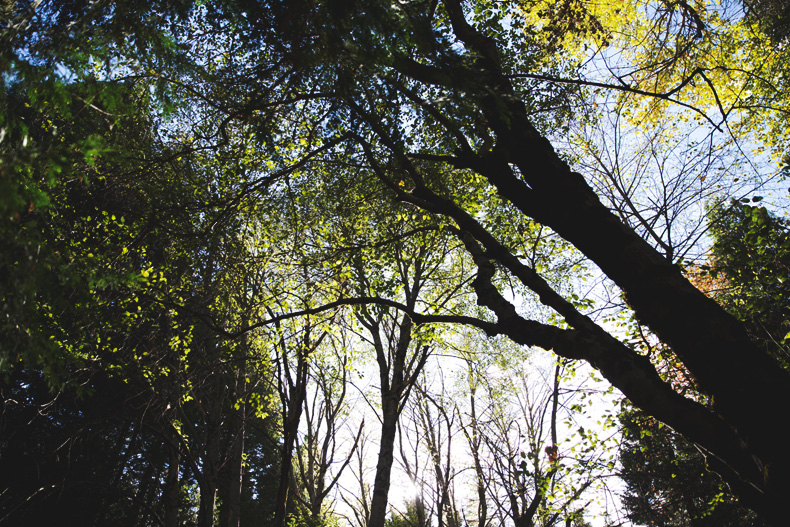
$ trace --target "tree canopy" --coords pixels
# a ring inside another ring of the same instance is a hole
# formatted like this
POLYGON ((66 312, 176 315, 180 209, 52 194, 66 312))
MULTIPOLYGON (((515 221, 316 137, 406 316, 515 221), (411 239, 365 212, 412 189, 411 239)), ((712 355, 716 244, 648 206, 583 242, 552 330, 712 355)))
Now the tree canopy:
MULTIPOLYGON (((130 453, 160 438, 158 474, 139 474, 150 515, 172 526, 192 508, 198 525, 212 525, 218 503, 221 523, 234 524, 266 501, 261 471, 278 474, 279 488, 270 519, 280 527, 291 514, 329 522, 312 492, 315 474, 292 465, 325 461, 328 455, 299 451, 300 424, 309 418, 308 395, 323 393, 331 403, 326 355, 343 364, 359 349, 370 349, 379 374, 381 446, 372 496, 357 515, 373 527, 383 527, 399 419, 431 354, 457 346, 461 328, 516 345, 550 350, 561 361, 585 361, 639 408, 695 444, 743 503, 773 524, 782 522, 790 458, 775 427, 776 409, 790 406, 790 382, 783 355, 750 339, 750 329, 685 277, 685 262, 705 254, 712 231, 718 272, 729 273, 746 254, 720 234, 736 215, 752 218, 739 239, 754 241, 767 265, 742 287, 746 300, 737 317, 784 328, 787 310, 752 290, 783 292, 785 234, 760 230, 771 218, 748 207, 725 213, 721 204, 759 194, 783 205, 776 160, 787 154, 788 71, 782 22, 765 25, 774 3, 636 1, 607 2, 350 1, 72 2, 9 3, 3 7, 0 148, 2 331, 6 402, 35 385, 24 376, 42 377, 50 388, 88 397, 103 383, 121 382, 140 406, 122 421, 147 432, 106 432, 107 448, 130 453), (694 379, 687 391, 659 368, 667 355, 694 379), (624 319, 652 345, 639 347, 616 324, 624 319), (280 459, 253 470, 242 462, 252 456, 280 459), (767 252, 766 236, 779 236, 776 260, 767 252), (258 485, 246 499, 243 478, 258 485), (708 224, 705 210, 722 210, 708 224)), ((537 462, 529 508, 548 508, 556 469, 537 462)), ((575 521, 582 482, 554 515, 551 522, 575 521)), ((437 461, 436 482, 444 481, 439 518, 455 518, 445 471, 437 461)), ((351 448, 335 466, 345 471, 363 436, 361 427, 351 448)), ((553 464, 558 458, 556 437, 545 452, 553 464)), ((50 403, 30 398, 27 411, 50 403)))

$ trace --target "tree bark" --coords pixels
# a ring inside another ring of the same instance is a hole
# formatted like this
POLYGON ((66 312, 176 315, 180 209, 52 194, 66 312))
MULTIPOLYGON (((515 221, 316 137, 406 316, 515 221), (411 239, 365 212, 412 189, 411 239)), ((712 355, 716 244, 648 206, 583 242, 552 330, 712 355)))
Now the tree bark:
POLYGON ((167 442, 168 456, 168 464, 163 493, 164 513, 164 521, 165 527, 179 527, 179 502, 180 486, 179 471, 181 458, 180 453, 180 447, 177 438, 167 442))
POLYGON ((395 394, 382 395, 383 410, 382 415, 382 428, 380 446, 374 483, 374 488, 371 500, 368 527, 383 527, 385 523, 390 485, 391 471, 394 460, 394 445, 397 432, 399 395, 395 394))
POLYGON ((291 394, 291 399, 287 402, 283 436, 284 434, 283 444, 281 449, 280 464, 281 462, 274 520, 274 527, 285 527, 286 523, 287 507, 292 471, 292 459, 294 446, 302 409, 302 403, 304 398, 303 391, 299 391, 291 394))
POLYGON ((229 411, 228 423, 229 433, 229 444, 226 448, 226 455, 222 468, 220 477, 221 483, 219 491, 221 504, 219 521, 220 527, 240 527, 241 494, 243 474, 243 459, 245 439, 246 407, 244 403, 245 375, 245 369, 243 363, 237 370, 235 376, 234 394, 238 408, 233 405, 229 411))

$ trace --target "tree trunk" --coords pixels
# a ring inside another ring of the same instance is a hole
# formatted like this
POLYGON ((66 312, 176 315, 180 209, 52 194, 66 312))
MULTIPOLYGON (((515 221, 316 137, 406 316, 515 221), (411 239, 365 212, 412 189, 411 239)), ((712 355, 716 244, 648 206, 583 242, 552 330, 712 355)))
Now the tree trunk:
POLYGON ((212 527, 214 523, 214 516, 216 496, 216 482, 209 478, 203 478, 203 482, 199 486, 200 495, 198 515, 198 527, 212 527))
POLYGON ((218 483, 219 440, 219 430, 216 428, 216 433, 206 432, 210 435, 207 439, 206 448, 203 459, 202 472, 199 483, 200 498, 198 516, 198 527, 212 527, 214 523, 215 506, 218 483))
POLYGON ((176 439, 176 442, 168 442, 168 465, 163 492, 164 516, 164 523, 165 527, 179 527, 179 505, 180 483, 179 475, 180 461, 180 449, 176 439))
POLYGON ((389 393, 382 395, 383 408, 381 442, 374 483, 374 488, 371 503, 368 527, 384 527, 386 516, 390 483, 391 471, 394 459, 394 447, 397 431, 399 395, 389 393))
POLYGON ((219 481, 220 441, 223 405, 225 398, 225 376, 216 372, 210 382, 209 387, 201 396, 205 398, 201 403, 206 406, 206 415, 203 434, 204 444, 204 450, 201 454, 202 459, 201 476, 198 480, 200 493, 200 501, 198 515, 198 527, 213 527, 214 521, 216 498, 219 481))
POLYGON ((236 373, 234 392, 239 408, 231 407, 228 421, 230 430, 229 439, 230 444, 226 447, 226 457, 222 467, 220 492, 220 527, 239 527, 240 523, 241 494, 243 474, 243 459, 245 436, 246 407, 243 400, 244 395, 245 373, 244 367, 240 367, 236 373))
POLYGON ((285 527, 286 523, 287 505, 291 479, 293 448, 301 414, 301 403, 294 408, 290 409, 290 404, 286 423, 284 427, 284 441, 281 449, 279 482, 275 508, 274 527, 285 527))
POLYGON ((486 178, 507 199, 524 214, 549 227, 578 248, 620 287, 637 317, 667 344, 694 376, 700 388, 712 398, 712 410, 680 395, 660 379, 650 361, 623 345, 565 301, 456 204, 422 186, 405 197, 429 210, 453 217, 463 231, 474 237, 485 249, 476 262, 482 267, 494 260, 539 294, 542 300, 562 314, 574 330, 556 331, 518 316, 491 287, 492 274, 477 281, 478 301, 497 312, 498 330, 520 343, 541 346, 567 358, 587 360, 639 407, 673 427, 715 457, 714 464, 744 501, 776 525, 785 522, 785 498, 790 492, 790 460, 783 435, 775 432, 776 408, 790 408, 790 375, 765 353, 752 344, 742 326, 714 302, 689 283, 680 270, 610 212, 580 174, 573 172, 531 123, 526 108, 503 70, 497 45, 468 24, 459 0, 444 0, 455 35, 477 57, 473 68, 456 68, 452 77, 434 76, 432 70, 405 61, 397 67, 420 81, 447 85, 475 99, 497 139, 496 147, 484 154, 461 153, 455 166, 473 169, 486 178))
POLYGON ((292 462, 293 451, 306 393, 307 375, 307 350, 306 346, 299 354, 297 358, 296 382, 288 388, 289 394, 280 393, 284 402, 284 436, 280 459, 281 463, 277 497, 275 506, 274 527, 285 527, 287 518, 287 505, 293 467, 292 462))
POLYGON ((476 381, 473 377, 475 374, 470 362, 468 365, 468 370, 470 389, 470 419, 471 435, 464 428, 464 432, 472 454, 476 480, 475 484, 478 501, 478 527, 486 527, 488 514, 485 478, 479 451, 482 443, 476 409, 476 381))

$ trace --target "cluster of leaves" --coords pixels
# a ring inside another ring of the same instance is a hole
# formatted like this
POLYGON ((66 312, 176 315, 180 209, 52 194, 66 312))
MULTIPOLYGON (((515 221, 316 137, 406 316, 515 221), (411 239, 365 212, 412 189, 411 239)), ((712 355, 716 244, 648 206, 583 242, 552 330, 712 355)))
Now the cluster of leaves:
POLYGON ((788 345, 790 334, 790 247, 790 222, 775 215, 762 206, 733 201, 728 207, 720 207, 711 211, 713 244, 710 265, 703 268, 712 279, 721 280, 722 288, 713 293, 714 297, 747 326, 752 339, 783 364, 785 368, 790 368, 788 345))
POLYGON ((718 476, 710 471, 702 454, 688 441, 668 427, 625 403, 620 414, 622 439, 619 450, 621 468, 620 476, 627 486, 622 498, 629 520, 636 524, 663 527, 705 527, 709 526, 756 527, 765 525, 750 511, 740 506, 718 476))
POLYGON ((790 6, 780 0, 746 0, 745 4, 748 9, 748 14, 760 24, 766 28, 766 32, 778 43, 785 42, 790 34, 790 6))
MULTIPOLYGON (((55 521, 73 525, 124 519, 129 525, 181 518, 187 525, 198 520, 199 491, 208 477, 209 445, 213 440, 227 451, 212 456, 227 456, 231 445, 239 441, 239 429, 213 430, 214 421, 240 414, 266 416, 266 386, 257 384, 263 368, 246 370, 248 388, 236 381, 241 370, 233 360, 247 342, 222 343, 206 326, 213 317, 222 317, 229 326, 240 323, 226 314, 234 308, 231 297, 220 298, 221 284, 229 282, 240 250, 235 236, 206 229, 226 217, 224 199, 212 204, 203 197, 211 173, 197 160, 157 143, 153 122, 150 85, 146 82, 57 82, 57 97, 21 74, 4 90, 6 115, 2 165, 4 190, 0 267, 2 294, 2 417, 2 518, 22 526, 55 521)), ((270 510, 270 472, 278 466, 271 447, 277 433, 271 422, 259 417, 246 423, 247 458, 259 460, 255 470, 247 469, 245 516, 265 516, 270 510)))

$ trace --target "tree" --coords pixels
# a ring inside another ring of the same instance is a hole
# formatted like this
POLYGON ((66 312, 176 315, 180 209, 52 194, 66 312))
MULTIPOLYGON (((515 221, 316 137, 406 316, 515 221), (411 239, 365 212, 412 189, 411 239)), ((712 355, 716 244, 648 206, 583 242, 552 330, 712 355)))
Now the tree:
MULTIPOLYGON (((413 321, 406 314, 392 314, 388 308, 371 310, 363 308, 358 317, 359 323, 369 332, 369 341, 374 349, 380 381, 381 421, 380 447, 367 527, 381 527, 385 524, 392 467, 394 461, 395 443, 400 415, 409 396, 430 353, 431 342, 413 335, 413 321)), ((420 249, 414 259, 397 255, 407 306, 415 306, 420 292, 427 280, 425 254, 420 249)), ((363 277, 363 283, 369 281, 363 277)))
MULTIPOLYGON (((257 166, 265 176, 235 187, 239 195, 265 200, 267 193, 284 192, 297 180, 324 197, 319 203, 339 203, 347 188, 360 188, 368 215, 346 239, 358 248, 379 222, 397 222, 403 209, 428 218, 423 225, 455 241, 451 254, 459 263, 447 280, 459 296, 474 297, 485 312, 461 311, 461 303, 403 301, 395 292, 380 288, 353 298, 341 291, 337 300, 306 310, 333 309, 341 302, 400 308, 402 327, 440 322, 464 323, 522 344, 550 349, 563 358, 588 361, 635 404, 699 445, 741 498, 776 524, 782 522, 790 458, 773 428, 774 408, 790 404, 789 375, 771 356, 754 346, 740 324, 686 280, 677 264, 639 236, 644 233, 618 218, 551 142, 587 85, 647 98, 641 112, 672 119, 687 109, 714 127, 769 121, 764 106, 785 108, 784 91, 764 87, 762 71, 747 71, 748 84, 720 59, 705 36, 707 27, 743 28, 720 15, 720 9, 657 2, 638 12, 651 30, 631 85, 618 70, 596 85, 580 75, 570 81, 555 74, 574 71, 585 59, 563 44, 570 39, 596 47, 602 45, 594 14, 569 4, 560 17, 536 17, 519 2, 488 3, 445 1, 341 3, 220 2, 194 9, 187 1, 175 9, 146 4, 128 20, 169 20, 167 32, 155 32, 154 44, 137 58, 124 48, 124 6, 113 10, 101 4, 80 14, 80 1, 33 20, 38 24, 28 38, 52 35, 70 41, 72 28, 91 27, 107 45, 100 56, 130 62, 129 70, 156 80, 163 109, 169 109, 168 88, 175 86, 192 105, 161 126, 162 132, 183 131, 187 148, 212 149, 236 126, 254 136, 270 160, 257 166), (547 265, 532 265, 527 252, 532 224, 553 231, 596 265, 623 294, 629 308, 680 360, 713 402, 710 408, 678 393, 660 377, 652 363, 595 322, 589 309, 544 276, 547 265), (508 286, 554 311, 560 325, 552 325, 521 312, 508 286), (70 16, 81 24, 53 24, 64 21, 56 15, 70 16), (709 88, 697 108, 692 99, 709 88), (199 139, 188 132, 201 123, 199 139), (383 206, 394 199, 401 207, 383 206), (734 94, 754 93, 748 100, 734 94), (637 73, 649 84, 638 84, 637 73)), ((748 51, 774 50, 758 37, 748 51)), ((735 41, 725 38, 715 51, 727 52, 735 41)), ((746 125, 731 127, 733 134, 752 134, 746 125)), ((769 80, 782 79, 773 68, 769 80)), ((404 239, 424 231, 404 232, 404 239)), ((135 33, 130 42, 145 42, 135 33)), ((786 62, 774 60, 780 71, 786 62)))
MULTIPOLYGON (((561 387, 567 365, 558 364, 545 371, 528 361, 518 361, 513 364, 498 364, 502 371, 497 374, 497 368, 491 368, 486 376, 478 381, 482 392, 477 401, 485 404, 485 411, 479 412, 477 425, 484 446, 479 453, 479 471, 477 487, 486 489, 487 509, 495 521, 522 526, 554 526, 582 518, 591 500, 587 491, 610 470, 605 456, 609 446, 576 421, 582 414, 577 391, 561 387)), ((473 428, 471 421, 466 428, 473 428)))
MULTIPOLYGON (((764 207, 733 201, 726 207, 718 205, 709 209, 710 232, 713 240, 708 263, 690 269, 690 274, 695 284, 743 322, 753 342, 787 368, 787 354, 784 339, 787 332, 787 296, 783 290, 788 268, 788 223, 772 215, 764 207)), ((635 409, 626 407, 620 413, 624 440, 620 447, 621 475, 628 486, 624 501, 631 520, 640 524, 673 525, 763 525, 750 512, 740 508, 718 476, 709 472, 702 454, 680 435, 635 409)), ((690 391, 694 391, 693 380, 688 380, 690 391)))
MULTIPOLYGON (((348 106, 380 142, 378 146, 359 139, 369 163, 398 199, 449 219, 478 269, 473 285, 479 303, 489 308, 497 320, 473 320, 444 315, 414 313, 414 321, 463 320, 492 334, 503 334, 520 343, 552 349, 562 357, 588 360, 636 404, 676 428, 722 463, 716 467, 731 481, 744 500, 777 522, 781 516, 782 474, 788 464, 777 438, 770 430, 771 414, 764 400, 785 406, 789 401, 787 373, 749 341, 744 331, 723 309, 695 289, 672 262, 663 257, 608 211, 579 173, 573 172, 534 125, 507 72, 512 66, 499 48, 505 44, 469 23, 461 3, 444 2, 441 23, 465 51, 460 54, 437 38, 418 61, 412 58, 419 45, 408 54, 395 49, 382 64, 369 64, 377 46, 360 35, 359 49, 365 49, 365 56, 343 55, 377 71, 420 110, 425 121, 445 133, 448 145, 426 145, 418 151, 401 146, 401 130, 386 119, 381 110, 345 94, 348 106), (695 376, 701 388, 714 398, 712 410, 677 394, 660 378, 649 361, 612 337, 548 285, 484 224, 470 214, 466 198, 435 178, 435 162, 479 174, 491 194, 498 193, 514 211, 550 227, 597 264, 623 292, 638 318, 667 343, 695 376), (571 329, 553 327, 523 318, 495 286, 495 274, 503 273, 538 293, 542 301, 565 319, 571 329), (469 143, 464 133, 468 126, 430 103, 428 95, 433 89, 470 111, 497 140, 493 148, 483 135, 469 130, 477 142, 469 143), (402 86, 399 75, 413 83, 411 88, 402 86)), ((383 12, 380 19, 391 22, 383 12)))
POLYGON ((324 357, 316 357, 312 375, 314 387, 312 395, 304 400, 305 430, 303 441, 297 438, 296 473, 294 483, 296 492, 295 497, 299 502, 307 525, 321 526, 326 522, 327 497, 332 493, 340 478, 355 454, 364 428, 364 419, 360 424, 347 453, 342 453, 340 432, 348 420, 348 409, 345 400, 348 387, 348 354, 342 349, 350 344, 346 341, 332 341, 333 352, 324 357))
POLYGON ((779 1, 773 0, 749 0, 744 2, 747 8, 747 13, 761 24, 765 26, 770 36, 779 44, 790 35, 790 10, 787 5, 779 1))
POLYGON ((402 513, 396 512, 388 518, 384 524, 385 527, 423 527, 424 523, 420 522, 417 510, 417 504, 413 502, 406 503, 406 510, 402 513))
POLYGON ((282 426, 284 439, 281 448, 279 487, 274 520, 276 526, 286 526, 289 494, 293 490, 294 450, 297 446, 299 426, 307 396, 307 389, 310 358, 327 335, 327 329, 321 330, 319 325, 319 334, 314 336, 311 318, 304 318, 304 326, 293 341, 287 340, 281 327, 277 326, 278 334, 276 346, 278 356, 275 361, 277 372, 278 393, 281 400, 282 426), (289 351, 289 347, 296 348, 289 351))
MULTIPOLYGON (((104 89, 94 78, 82 82, 60 87, 64 100, 33 105, 35 97, 52 96, 14 86, 8 89, 35 151, 25 163, 11 158, 4 168, 19 177, 20 197, 32 199, 21 210, 17 199, 10 200, 11 224, 3 224, 3 267, 10 269, 2 300, 7 309, 19 301, 20 311, 3 318, 3 337, 14 343, 1 351, 8 370, 3 385, 3 422, 15 430, 4 434, 3 458, 15 452, 20 457, 3 474, 30 473, 24 484, 4 478, 3 489, 19 489, 3 495, 3 520, 32 524, 50 521, 53 513, 65 524, 103 523, 117 514, 131 525, 180 524, 199 495, 198 524, 214 523, 215 494, 222 496, 221 525, 240 523, 244 423, 248 399, 260 393, 243 385, 251 378, 243 366, 249 352, 248 335, 231 341, 218 337, 212 318, 228 329, 245 321, 232 313, 232 294, 226 294, 241 257, 236 215, 229 214, 221 194, 234 184, 233 177, 213 182, 214 172, 196 156, 177 156, 154 137, 148 83, 128 82, 104 89), (48 439, 36 449, 29 434, 39 432, 48 439), (196 482, 201 492, 188 495, 188 487, 196 482), (30 468, 37 463, 49 467, 44 473, 30 468)), ((259 432, 254 445, 258 449, 265 434, 259 432)))
POLYGON ((424 384, 417 391, 416 403, 419 420, 431 462, 435 484, 434 495, 434 508, 439 526, 458 527, 461 523, 454 493, 454 480, 456 472, 452 464, 451 454, 455 429, 454 424, 455 417, 450 406, 437 401, 427 394, 424 384))
POLYGON ((370 516, 371 485, 367 482, 365 464, 364 462, 368 440, 364 433, 360 437, 358 447, 355 451, 355 462, 352 471, 357 488, 347 489, 342 489, 341 496, 344 503, 351 509, 353 516, 353 520, 347 517, 347 521, 357 527, 367 527, 370 516))

